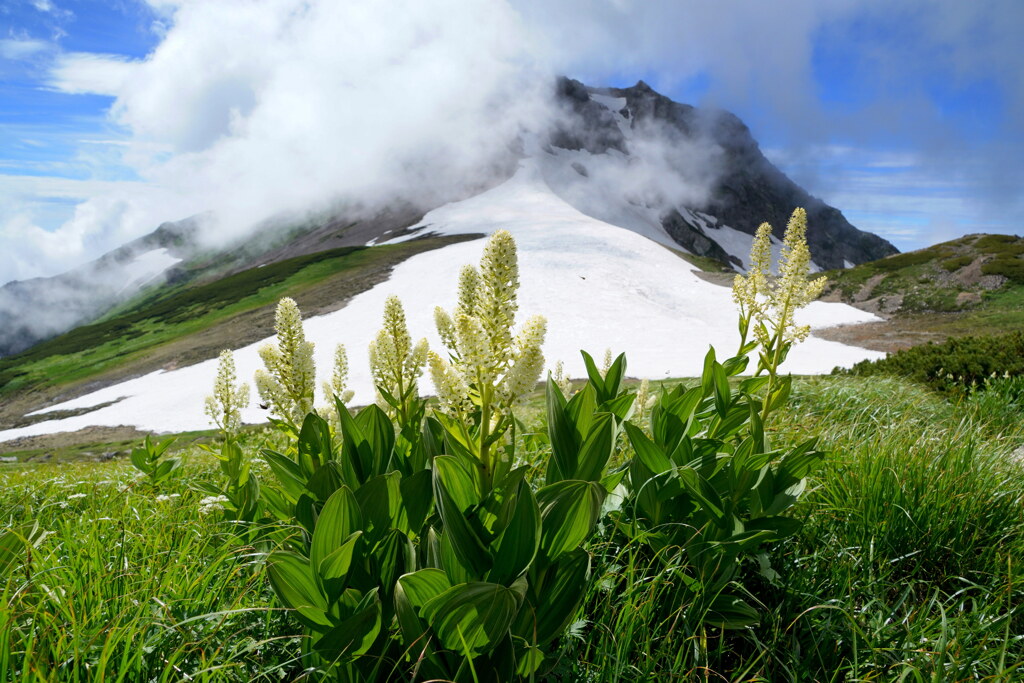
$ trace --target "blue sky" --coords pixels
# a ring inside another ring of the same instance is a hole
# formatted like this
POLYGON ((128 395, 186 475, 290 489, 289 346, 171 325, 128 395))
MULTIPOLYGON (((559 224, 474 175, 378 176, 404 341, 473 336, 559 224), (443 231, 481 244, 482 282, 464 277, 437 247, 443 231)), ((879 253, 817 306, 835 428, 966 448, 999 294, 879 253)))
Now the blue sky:
MULTIPOLYGON (((322 13, 318 21, 367 21, 380 35, 350 36, 324 48, 342 51, 365 40, 347 61, 376 58, 391 65, 405 56, 377 54, 378 46, 407 34, 415 47, 425 35, 440 35, 453 46, 438 58, 437 72, 417 63, 411 72, 450 74, 464 68, 466 79, 510 79, 517 74, 566 73, 593 85, 629 85, 642 78, 676 100, 732 110, 746 122, 767 155, 804 187, 842 210, 855 225, 882 235, 906 251, 972 231, 1024 233, 1024 51, 1017 46, 1024 31, 1024 3, 1016 0, 936 3, 915 0, 817 3, 811 0, 757 1, 583 0, 441 0, 435 17, 404 0, 406 12, 386 10, 379 17, 341 14, 320 1, 258 0, 241 5, 222 0, 5 0, 0 6, 0 245, 9 255, 0 280, 56 273, 169 221, 202 209, 208 177, 190 184, 187 170, 201 163, 223 169, 219 179, 234 178, 251 158, 267 159, 296 145, 294 139, 258 142, 259 121, 250 115, 287 76, 290 83, 321 83, 329 70, 315 61, 325 54, 288 33, 295 13, 322 13), (260 151, 247 156, 238 151, 245 141, 260 151), (265 34, 265 51, 249 44, 265 34)), ((305 96, 282 102, 279 110, 302 115, 305 96)))

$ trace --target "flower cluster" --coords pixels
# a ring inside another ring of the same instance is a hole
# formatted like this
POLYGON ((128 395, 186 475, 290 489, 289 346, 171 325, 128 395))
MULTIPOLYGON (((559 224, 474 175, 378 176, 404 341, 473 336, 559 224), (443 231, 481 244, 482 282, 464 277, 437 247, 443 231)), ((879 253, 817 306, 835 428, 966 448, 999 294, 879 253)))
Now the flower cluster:
POLYGON ((772 230, 770 224, 764 223, 757 230, 752 247, 748 275, 736 275, 733 287, 733 297, 740 310, 741 322, 741 334, 745 342, 749 325, 753 325, 756 340, 765 349, 779 343, 794 343, 806 339, 810 330, 809 326, 796 324, 794 316, 797 310, 806 306, 820 295, 826 283, 826 278, 808 279, 811 258, 806 239, 806 211, 798 207, 793 213, 786 228, 780 260, 778 277, 773 280, 769 279, 771 260, 770 238, 772 230))
POLYGON ((266 369, 257 370, 255 378, 257 389, 263 403, 279 418, 296 425, 301 424, 305 416, 313 409, 315 373, 313 357, 313 342, 306 341, 299 309, 295 301, 289 298, 282 298, 278 305, 275 318, 275 328, 277 335, 277 345, 265 344, 258 351, 266 369))
POLYGON ((501 229, 492 236, 485 247, 479 270, 469 266, 464 267, 460 275, 457 307, 452 315, 440 309, 434 312, 441 340, 451 349, 450 360, 432 352, 429 356, 431 374, 443 409, 454 415, 464 415, 471 410, 486 407, 494 412, 492 417, 508 415, 515 404, 539 379, 544 361, 541 349, 546 331, 546 320, 540 316, 530 318, 517 336, 513 337, 514 320, 517 310, 517 292, 519 284, 516 245, 510 233, 501 229))
POLYGON ((333 373, 330 382, 324 380, 322 387, 324 395, 329 404, 333 402, 333 397, 337 397, 342 403, 348 403, 354 397, 354 392, 346 387, 349 373, 346 347, 342 344, 337 344, 335 349, 333 373))
POLYGON ((552 379, 558 387, 563 395, 567 398, 572 394, 573 386, 569 377, 565 373, 563 361, 558 361, 556 364, 552 379))
POLYGON ((236 384, 237 377, 233 355, 230 350, 223 350, 220 354, 217 374, 214 384, 213 394, 206 397, 205 406, 205 412, 226 437, 229 438, 237 434, 241 426, 241 410, 249 406, 250 390, 247 384, 236 384))
POLYGON ((225 509, 224 504, 229 502, 228 498, 223 495, 213 496, 205 497, 199 501, 199 513, 203 515, 222 511, 225 509))
POLYGON ((407 405, 409 401, 417 397, 417 380, 422 374, 427 361, 428 347, 426 339, 421 339, 414 345, 408 330, 405 314, 401 302, 397 296, 392 295, 386 299, 383 318, 383 326, 369 346, 369 355, 370 367, 378 393, 378 404, 393 414, 396 408, 388 404, 380 394, 380 389, 386 392, 403 405, 407 405))

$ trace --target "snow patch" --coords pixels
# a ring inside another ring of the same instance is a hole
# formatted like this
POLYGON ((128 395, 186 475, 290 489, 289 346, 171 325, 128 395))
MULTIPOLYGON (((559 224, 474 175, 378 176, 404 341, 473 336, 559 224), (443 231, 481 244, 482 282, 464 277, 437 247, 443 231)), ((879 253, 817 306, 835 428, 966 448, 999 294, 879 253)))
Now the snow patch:
MULTIPOLYGON (((725 358, 739 344, 731 290, 702 280, 678 254, 639 234, 581 213, 552 192, 537 164, 526 160, 513 178, 481 195, 431 211, 422 222, 441 235, 488 233, 503 228, 513 233, 518 244, 521 286, 519 304, 519 322, 536 313, 548 318, 548 334, 544 351, 549 369, 560 359, 571 377, 585 377, 580 347, 600 356, 606 348, 628 354, 628 375, 653 379, 699 375, 709 343, 725 358)), ((385 298, 395 293, 403 300, 413 338, 427 337, 433 349, 442 348, 433 325, 433 306, 454 307, 460 265, 479 262, 484 241, 475 239, 417 255, 393 268, 391 279, 353 298, 343 309, 305 321, 306 336, 316 344, 315 359, 321 378, 330 374, 334 345, 345 342, 351 363, 350 387, 357 392, 353 404, 368 404, 375 396, 364 350, 380 325, 385 298)), ((52 407, 46 411, 93 407, 123 397, 119 402, 82 415, 0 432, 0 441, 33 435, 76 430, 93 425, 129 425, 152 431, 180 431, 210 427, 203 410, 203 398, 211 392, 218 360, 211 360, 172 371, 157 371, 52 407)), ((813 337, 793 350, 784 370, 799 374, 827 373, 834 367, 885 355, 813 337)), ((873 315, 844 304, 814 302, 797 317, 816 328, 879 319, 873 315)), ((256 343, 234 351, 239 379, 249 382, 260 363, 256 343)), ((267 413, 257 408, 255 394, 252 407, 242 413, 246 422, 264 422, 267 413)), ((433 390, 426 376, 420 387, 425 394, 433 390)))

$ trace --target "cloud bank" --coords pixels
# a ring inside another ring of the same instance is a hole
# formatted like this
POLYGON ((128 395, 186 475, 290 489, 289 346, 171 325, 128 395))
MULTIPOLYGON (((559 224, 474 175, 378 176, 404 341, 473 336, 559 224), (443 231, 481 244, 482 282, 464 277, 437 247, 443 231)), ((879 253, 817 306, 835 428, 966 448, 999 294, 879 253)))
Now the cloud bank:
MULTIPOLYGON (((855 216, 878 216, 879 223, 859 222, 861 228, 905 229, 886 224, 883 215, 895 198, 872 194, 886 189, 859 177, 864 167, 828 166, 817 151, 839 140, 852 149, 879 148, 908 153, 914 178, 939 187, 954 181, 959 195, 956 221, 976 219, 981 226, 1024 216, 1024 53, 1018 42, 1024 30, 1024 5, 1016 0, 983 0, 939 6, 920 0, 854 2, 850 0, 722 3, 714 0, 460 0, 368 2, 325 0, 149 0, 160 42, 144 60, 96 53, 60 53, 49 69, 48 86, 67 93, 98 93, 114 98, 109 117, 123 137, 115 148, 123 184, 99 188, 78 184, 70 218, 54 232, 41 229, 38 199, 52 196, 42 179, 34 193, 0 175, 0 246, 9 256, 0 266, 0 281, 59 272, 152 230, 162 222, 212 210, 218 218, 210 237, 228 240, 271 215, 306 212, 336 200, 374 202, 399 194, 429 205, 451 187, 485 183, 486 164, 521 130, 549 117, 548 91, 554 74, 565 73, 589 83, 627 85, 642 77, 667 94, 736 111, 764 141, 810 161, 794 164, 798 181, 855 216), (964 121, 994 113, 983 124, 967 136, 964 121)), ((0 43, 4 59, 30 59, 47 52, 33 37, 11 36, 0 43)), ((938 230, 948 214, 926 208, 928 193, 911 188, 923 208, 916 231, 938 230)), ((45 12, 60 11, 60 0, 47 0, 45 12)))

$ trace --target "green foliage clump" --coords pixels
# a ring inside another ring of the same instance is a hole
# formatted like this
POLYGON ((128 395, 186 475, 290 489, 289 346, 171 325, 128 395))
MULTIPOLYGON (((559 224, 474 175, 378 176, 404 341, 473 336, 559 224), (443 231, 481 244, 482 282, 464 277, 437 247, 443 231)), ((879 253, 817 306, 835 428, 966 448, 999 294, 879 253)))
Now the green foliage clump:
POLYGON ((964 255, 944 260, 941 264, 942 268, 949 272, 953 272, 963 267, 968 265, 974 261, 974 256, 970 255, 964 255))
POLYGON ((997 258, 982 265, 982 273, 989 275, 1000 275, 1006 277, 1008 280, 1019 283, 1024 283, 1024 259, 1020 258, 997 258))
POLYGON ((1001 335, 953 338, 941 344, 929 343, 893 353, 884 359, 862 361, 846 371, 835 370, 859 376, 884 375, 905 376, 924 383, 935 389, 943 391, 954 390, 961 391, 983 384, 987 378, 1007 374, 1011 376, 1024 375, 1024 331, 1001 335))

